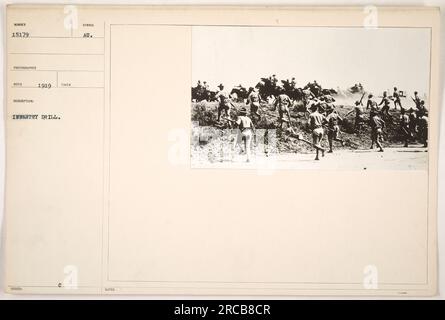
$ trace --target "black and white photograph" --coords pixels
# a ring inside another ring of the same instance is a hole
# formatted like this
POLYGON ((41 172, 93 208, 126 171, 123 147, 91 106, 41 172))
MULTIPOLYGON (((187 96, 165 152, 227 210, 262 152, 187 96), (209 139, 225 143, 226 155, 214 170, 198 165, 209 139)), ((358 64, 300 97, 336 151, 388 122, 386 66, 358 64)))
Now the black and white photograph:
POLYGON ((428 156, 428 118, 430 82, 430 50, 431 32, 428 28, 298 27, 194 26, 192 32, 191 144, 191 163, 193 168, 239 168, 381 170, 427 170, 428 156))

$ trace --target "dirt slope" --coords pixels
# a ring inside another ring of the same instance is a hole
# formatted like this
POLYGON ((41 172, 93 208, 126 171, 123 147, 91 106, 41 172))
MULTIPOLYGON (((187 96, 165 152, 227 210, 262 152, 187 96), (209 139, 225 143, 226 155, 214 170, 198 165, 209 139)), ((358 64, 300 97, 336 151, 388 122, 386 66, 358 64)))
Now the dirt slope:
MULTIPOLYGON (((334 149, 368 149, 370 145, 370 128, 368 123, 365 123, 359 133, 354 133, 354 124, 355 112, 345 116, 353 107, 354 102, 360 98, 356 95, 342 96, 334 96, 336 100, 335 104, 337 112, 344 118, 340 126, 341 130, 340 138, 346 142, 346 146, 342 146, 338 143, 334 142, 334 149)), ((217 102, 200 102, 202 103, 192 104, 192 121, 196 121, 201 126, 209 126, 218 129, 223 129, 228 127, 228 123, 224 121, 217 123, 217 102)), ((398 146, 402 145, 402 139, 399 128, 399 124, 400 110, 390 109, 391 118, 387 120, 387 128, 385 132, 385 137, 384 146, 398 146)), ((278 131, 277 147, 279 152, 292 153, 313 153, 313 148, 309 145, 290 137, 285 134, 280 136, 278 131)), ((267 103, 262 103, 260 110, 261 120, 256 123, 256 129, 275 129, 278 123, 277 118, 277 111, 272 111, 273 106, 267 103)), ((311 140, 310 131, 308 127, 307 113, 297 111, 298 107, 291 110, 292 122, 292 127, 302 134, 307 140, 311 140)), ((247 106, 243 103, 235 103, 236 109, 232 111, 231 116, 235 119, 240 107, 247 106)), ((322 142, 322 146, 328 146, 326 134, 322 142)), ((365 118, 369 119, 369 110, 365 110, 365 118)), ((402 104, 409 106, 407 101, 402 101, 402 104)))

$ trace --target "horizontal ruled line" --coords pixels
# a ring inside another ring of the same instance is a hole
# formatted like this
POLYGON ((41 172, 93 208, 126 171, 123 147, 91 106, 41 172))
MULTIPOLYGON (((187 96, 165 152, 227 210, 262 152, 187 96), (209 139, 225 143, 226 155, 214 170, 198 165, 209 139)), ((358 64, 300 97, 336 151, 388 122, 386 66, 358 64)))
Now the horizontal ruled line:
POLYGON ((35 38, 58 39, 103 39, 104 37, 95 36, 91 37, 81 37, 63 36, 31 36, 27 37, 11 37, 14 39, 24 39, 35 38))
POLYGON ((57 87, 60 89, 102 89, 105 87, 72 87, 66 86, 68 87, 57 87))
POLYGON ((9 54, 14 55, 74 55, 72 56, 81 55, 104 55, 104 53, 34 53, 22 52, 24 53, 17 52, 9 53, 9 54))
POLYGON ((35 69, 12 69, 9 71, 19 71, 24 72, 28 71, 35 72, 104 72, 104 70, 53 70, 35 69))
POLYGON ((64 87, 59 87, 45 88, 37 87, 17 86, 13 86, 10 88, 17 89, 40 89, 43 91, 47 90, 60 89, 104 89, 104 87, 72 87, 68 86, 64 87))

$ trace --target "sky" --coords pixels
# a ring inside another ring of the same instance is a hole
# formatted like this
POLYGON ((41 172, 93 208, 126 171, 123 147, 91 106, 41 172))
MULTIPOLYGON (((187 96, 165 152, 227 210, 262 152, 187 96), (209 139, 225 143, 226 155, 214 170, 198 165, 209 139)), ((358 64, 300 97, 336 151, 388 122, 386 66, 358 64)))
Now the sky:
POLYGON ((198 79, 207 81, 213 90, 221 82, 228 88, 241 84, 246 87, 253 86, 262 78, 275 74, 279 80, 296 77, 297 86, 301 87, 315 80, 324 88, 345 89, 359 82, 363 85, 366 91, 380 94, 384 90, 393 90, 394 86, 412 95, 413 90, 422 95, 429 92, 430 46, 430 29, 422 28, 384 28, 376 29, 354 28, 311 28, 289 27, 227 27, 201 26, 192 28, 192 82, 195 86, 198 79))

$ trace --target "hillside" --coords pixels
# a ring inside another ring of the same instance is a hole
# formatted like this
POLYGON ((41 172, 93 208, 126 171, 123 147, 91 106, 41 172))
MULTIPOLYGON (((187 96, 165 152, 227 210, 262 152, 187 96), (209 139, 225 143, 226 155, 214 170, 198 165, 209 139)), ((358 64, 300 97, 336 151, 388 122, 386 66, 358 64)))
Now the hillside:
MULTIPOLYGON (((344 121, 340 124, 341 130, 340 138, 346 142, 344 147, 334 141, 334 149, 368 149, 370 146, 370 128, 367 122, 364 124, 359 134, 354 133, 354 122, 355 114, 354 112, 345 117, 348 112, 353 109, 354 101, 360 99, 359 95, 340 95, 334 97, 337 112, 342 116, 344 121)), ((227 128, 227 122, 223 121, 216 123, 217 117, 217 102, 200 102, 202 103, 192 104, 192 121, 197 121, 201 127, 206 126, 214 127, 220 129, 227 128)), ((393 147, 402 145, 402 139, 399 128, 399 124, 400 110, 390 109, 391 120, 387 122, 387 127, 385 135, 384 147, 393 147)), ((313 148, 309 145, 285 134, 277 139, 277 145, 279 153, 313 153, 313 148)), ((260 111, 262 118, 256 125, 256 129, 274 129, 277 124, 277 111, 272 111, 272 106, 266 103, 262 103, 260 111)), ((310 131, 308 127, 307 114, 296 111, 297 107, 291 110, 292 123, 292 127, 302 134, 305 139, 311 140, 310 131)), ((232 111, 232 118, 236 118, 237 112, 241 107, 246 106, 242 103, 235 103, 236 110, 232 111)), ((323 146, 328 147, 328 143, 326 134, 322 142, 323 146)), ((365 117, 369 119, 369 111, 365 110, 365 117)))

